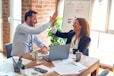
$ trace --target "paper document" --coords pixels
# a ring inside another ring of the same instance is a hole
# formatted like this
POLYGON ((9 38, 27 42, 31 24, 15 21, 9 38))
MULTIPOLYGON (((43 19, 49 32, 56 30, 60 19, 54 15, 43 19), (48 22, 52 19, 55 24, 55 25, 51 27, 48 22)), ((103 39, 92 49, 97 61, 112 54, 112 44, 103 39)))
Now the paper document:
POLYGON ((80 72, 78 71, 86 69, 86 67, 80 63, 76 62, 74 62, 74 60, 70 58, 65 60, 59 61, 53 61, 53 63, 55 66, 53 69, 54 71, 61 75, 72 74, 79 74, 80 72))
POLYGON ((17 73, 11 72, 0 72, 0 76, 24 76, 17 73))
POLYGON ((54 71, 61 75, 74 74, 79 74, 78 70, 77 70, 76 66, 72 65, 71 66, 63 65, 62 66, 58 66, 53 68, 54 71))
POLYGON ((53 66, 57 66, 67 64, 72 62, 74 61, 70 58, 62 60, 60 60, 53 61, 51 62, 55 65, 53 66))

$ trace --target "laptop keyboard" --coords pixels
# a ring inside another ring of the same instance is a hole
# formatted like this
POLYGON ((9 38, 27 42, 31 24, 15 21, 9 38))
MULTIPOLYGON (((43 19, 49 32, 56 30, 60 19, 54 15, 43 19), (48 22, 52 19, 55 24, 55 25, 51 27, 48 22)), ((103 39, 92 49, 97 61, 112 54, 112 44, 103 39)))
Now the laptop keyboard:
POLYGON ((49 61, 49 55, 45 55, 47 56, 43 56, 43 59, 46 59, 44 60, 49 61))
POLYGON ((47 56, 43 56, 48 59, 49 57, 49 55, 45 55, 47 56))

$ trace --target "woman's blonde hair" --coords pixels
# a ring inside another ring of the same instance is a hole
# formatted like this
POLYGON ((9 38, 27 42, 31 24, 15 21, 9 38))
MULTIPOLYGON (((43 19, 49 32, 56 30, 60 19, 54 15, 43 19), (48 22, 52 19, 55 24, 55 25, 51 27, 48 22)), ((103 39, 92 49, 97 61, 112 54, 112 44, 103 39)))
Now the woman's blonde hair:
POLYGON ((81 37, 85 36, 89 37, 90 35, 90 28, 89 24, 85 18, 77 18, 76 21, 77 19, 81 27, 80 36, 81 37))

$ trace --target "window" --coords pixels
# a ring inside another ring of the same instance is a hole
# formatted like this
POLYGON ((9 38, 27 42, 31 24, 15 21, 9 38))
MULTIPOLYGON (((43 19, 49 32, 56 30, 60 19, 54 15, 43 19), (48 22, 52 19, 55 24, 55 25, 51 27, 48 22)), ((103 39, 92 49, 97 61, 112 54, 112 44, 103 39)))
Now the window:
POLYGON ((18 24, 21 24, 21 0, 10 0, 10 15, 11 23, 10 21, 11 25, 11 40, 13 40, 13 35, 14 37, 15 30, 18 24))
POLYGON ((114 33, 114 0, 112 0, 111 5, 110 17, 108 18, 110 18, 109 21, 109 28, 110 32, 112 29, 114 33))
POLYGON ((114 61, 110 58, 113 57, 114 50, 113 46, 114 40, 113 41, 114 37, 114 24, 113 19, 114 21, 114 14, 113 16, 114 10, 114 0, 94 0, 93 4, 91 22, 91 39, 92 37, 91 41, 92 39, 91 46, 94 47, 90 50, 95 50, 91 52, 90 55, 92 56, 100 59, 101 63, 104 63, 112 66, 113 62, 114 61), (96 50, 92 49, 94 48, 98 48, 96 50), (91 53, 95 52, 94 53, 94 54, 91 53), (105 55, 104 56, 104 57, 101 56, 105 55), (108 63, 107 61, 108 59, 108 63))
POLYGON ((95 0, 93 3, 92 13, 92 17, 91 20, 92 18, 91 25, 91 29, 94 30, 105 31, 105 29, 106 25, 105 27, 106 23, 107 11, 108 0, 95 0))
POLYGON ((64 4, 64 0, 59 0, 58 9, 58 14, 60 17, 64 17, 63 16, 64 4))
POLYGON ((114 17, 114 13, 113 15, 114 11, 114 0, 94 0, 93 5, 92 11, 92 15, 91 20, 92 18, 91 23, 91 30, 100 31, 107 33, 114 33, 114 21, 113 23, 114 17))

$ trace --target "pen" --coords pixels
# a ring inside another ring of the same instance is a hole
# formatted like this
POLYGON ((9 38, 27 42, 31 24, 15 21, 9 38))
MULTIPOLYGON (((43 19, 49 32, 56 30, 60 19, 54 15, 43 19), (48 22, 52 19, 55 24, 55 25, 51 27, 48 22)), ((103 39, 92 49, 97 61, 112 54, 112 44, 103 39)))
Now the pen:
POLYGON ((20 56, 18 60, 19 61, 21 61, 22 56, 20 56))
POLYGON ((12 56, 13 63, 14 62, 16 65, 16 62, 12 56))
POLYGON ((22 56, 20 56, 18 60, 18 63, 17 64, 19 68, 22 68, 22 58, 21 60, 22 56))

